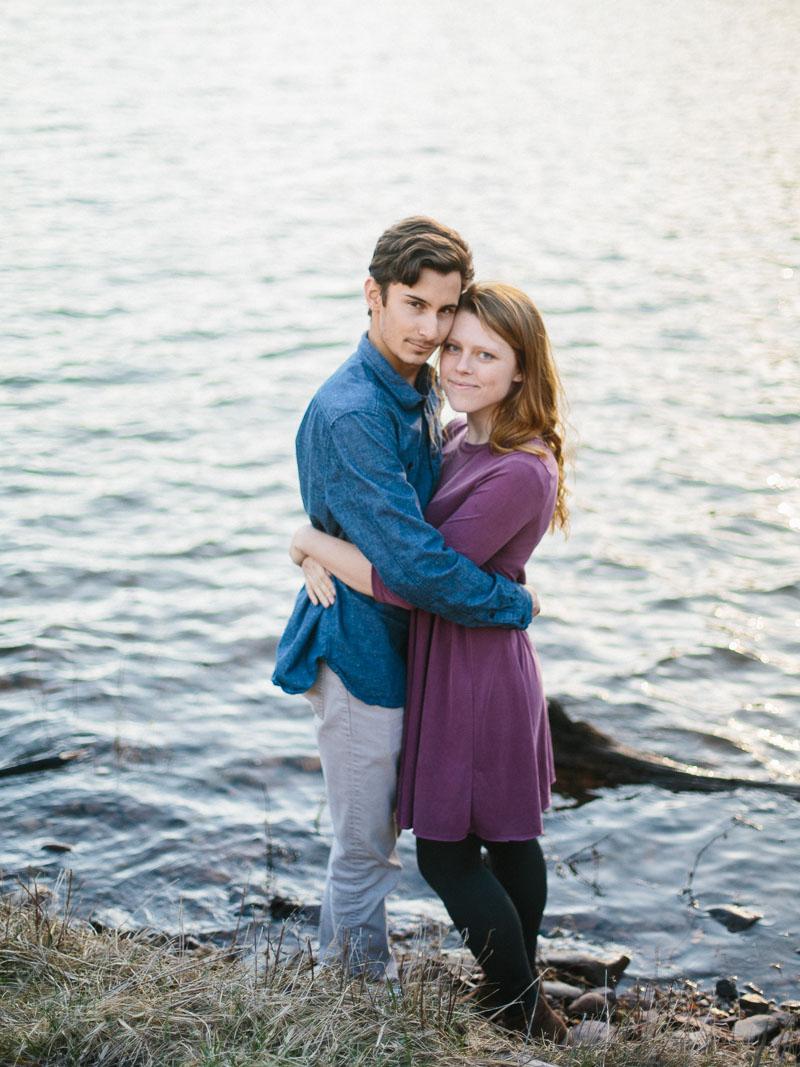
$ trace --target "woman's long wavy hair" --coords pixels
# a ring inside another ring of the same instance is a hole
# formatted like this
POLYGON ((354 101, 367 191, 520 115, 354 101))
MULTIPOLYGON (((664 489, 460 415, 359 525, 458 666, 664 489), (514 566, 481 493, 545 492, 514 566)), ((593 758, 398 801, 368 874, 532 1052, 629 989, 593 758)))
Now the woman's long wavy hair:
POLYGON ((541 452, 530 440, 535 437, 543 438, 558 465, 558 487, 551 529, 560 528, 566 533, 568 527, 567 488, 565 482, 564 440, 566 400, 549 341, 540 313, 528 296, 517 288, 503 283, 472 283, 462 298, 458 308, 473 313, 485 328, 499 335, 515 352, 522 382, 512 383, 510 392, 497 408, 492 422, 489 441, 492 452, 502 454, 514 451, 541 452))

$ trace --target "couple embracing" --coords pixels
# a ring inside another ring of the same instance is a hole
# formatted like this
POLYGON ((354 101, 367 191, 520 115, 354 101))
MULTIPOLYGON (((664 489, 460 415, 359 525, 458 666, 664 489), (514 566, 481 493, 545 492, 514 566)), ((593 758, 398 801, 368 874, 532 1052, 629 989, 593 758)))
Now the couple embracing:
POLYGON ((566 1028, 539 988, 535 948, 546 899, 546 868, 538 840, 553 778, 553 757, 540 667, 526 630, 539 608, 535 592, 525 585, 525 563, 548 528, 566 525, 560 384, 541 317, 529 298, 510 285, 473 283, 472 253, 458 233, 428 218, 413 217, 393 225, 378 239, 365 288, 370 323, 355 352, 320 388, 306 412, 296 439, 302 500, 311 523, 295 533, 290 552, 306 578, 278 650, 274 681, 289 693, 304 693, 312 705, 334 834, 320 918, 320 956, 391 977, 394 966, 388 942, 385 901, 401 873, 395 847, 398 828, 414 829, 420 873, 440 897, 485 974, 485 1001, 506 1025, 561 1041, 566 1028), (439 414, 442 393, 458 416, 442 430, 439 414), (438 349, 438 376, 426 360, 438 349))

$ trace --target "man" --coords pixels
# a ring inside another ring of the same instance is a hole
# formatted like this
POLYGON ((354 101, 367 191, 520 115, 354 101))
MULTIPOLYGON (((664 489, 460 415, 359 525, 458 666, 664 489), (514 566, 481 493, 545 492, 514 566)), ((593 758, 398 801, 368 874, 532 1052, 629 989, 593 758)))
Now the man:
MULTIPOLYGON (((438 403, 428 358, 447 336, 461 295, 473 276, 471 252, 459 234, 429 218, 413 217, 391 226, 377 242, 365 288, 370 324, 355 353, 320 387, 304 416, 296 439, 301 492, 307 513, 314 526, 355 543, 370 560, 387 586, 418 607, 468 626, 528 627, 533 613, 531 595, 521 586, 485 572, 447 547, 421 514, 435 488, 440 466, 438 403)), ((288 693, 305 693, 316 713, 316 729, 334 833, 320 919, 320 954, 329 959, 344 951, 349 967, 383 974, 390 961, 384 900, 399 879, 394 808, 405 689, 408 614, 337 583, 337 596, 332 607, 313 606, 302 589, 278 649, 274 681, 288 693)))

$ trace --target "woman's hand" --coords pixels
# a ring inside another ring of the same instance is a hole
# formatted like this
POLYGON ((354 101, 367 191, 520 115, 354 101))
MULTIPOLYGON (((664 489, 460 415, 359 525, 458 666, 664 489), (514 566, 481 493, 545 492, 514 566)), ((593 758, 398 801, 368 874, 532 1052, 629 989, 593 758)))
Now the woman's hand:
POLYGON ((289 553, 293 563, 298 566, 302 566, 303 560, 307 557, 308 553, 301 547, 301 544, 305 531, 314 528, 309 524, 304 524, 295 531, 290 544, 289 553))
POLYGON ((332 575, 362 595, 372 596, 372 570, 370 562, 356 546, 346 540, 332 536, 307 524, 296 529, 291 541, 290 556, 297 565, 303 566, 306 557, 312 557, 318 567, 310 568, 306 576, 309 595, 314 604, 320 603, 327 607, 333 603, 336 594, 332 575))
POLYGON ((524 587, 531 595, 533 603, 532 620, 540 613, 541 607, 538 595, 535 589, 532 585, 526 584, 524 587))
POLYGON ((330 575, 326 568, 311 556, 305 556, 301 563, 305 581, 306 592, 312 604, 321 605, 326 608, 332 606, 336 596, 335 587, 330 575))

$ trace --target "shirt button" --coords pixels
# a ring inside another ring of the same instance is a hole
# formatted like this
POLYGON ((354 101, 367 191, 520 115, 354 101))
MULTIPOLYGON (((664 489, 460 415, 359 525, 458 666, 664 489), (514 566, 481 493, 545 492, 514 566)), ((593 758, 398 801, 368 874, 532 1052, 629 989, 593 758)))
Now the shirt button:
POLYGON ((490 618, 494 619, 495 617, 495 611, 490 611, 489 616, 490 618))

